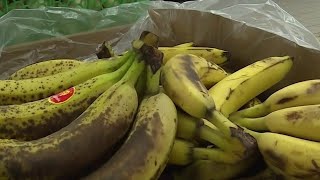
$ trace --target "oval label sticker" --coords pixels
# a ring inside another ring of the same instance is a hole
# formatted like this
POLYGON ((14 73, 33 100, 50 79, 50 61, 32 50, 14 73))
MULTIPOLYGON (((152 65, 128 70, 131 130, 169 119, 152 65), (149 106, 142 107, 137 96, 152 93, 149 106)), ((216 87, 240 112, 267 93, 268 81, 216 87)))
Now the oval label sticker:
POLYGON ((65 102, 71 98, 74 94, 75 93, 75 89, 76 88, 72 87, 68 89, 59 93, 48 98, 49 102, 55 104, 60 104, 65 102))

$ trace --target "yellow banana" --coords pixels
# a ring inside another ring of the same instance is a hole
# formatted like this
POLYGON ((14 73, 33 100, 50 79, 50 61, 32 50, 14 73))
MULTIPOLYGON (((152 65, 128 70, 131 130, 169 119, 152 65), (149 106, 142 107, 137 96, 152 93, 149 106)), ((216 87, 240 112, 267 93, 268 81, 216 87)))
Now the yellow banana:
POLYGON ((194 43, 192 42, 189 42, 185 43, 179 44, 173 47, 178 48, 192 47, 194 46, 194 43))
POLYGON ((168 60, 175 56, 179 54, 192 54, 197 56, 202 57, 208 61, 209 62, 211 62, 215 64, 221 64, 229 60, 230 58, 230 53, 226 51, 215 48, 201 47, 159 47, 159 50, 163 52, 164 54, 163 63, 166 64, 168 60))
POLYGON ((193 55, 182 54, 173 57, 174 59, 167 62, 162 68, 161 83, 167 95, 172 99, 174 103, 187 113, 197 118, 203 118, 208 120, 215 125, 226 138, 232 141, 238 142, 240 148, 244 149, 244 154, 240 155, 243 159, 248 156, 252 153, 256 153, 256 146, 255 141, 248 133, 244 133, 243 129, 237 126, 231 122, 223 115, 218 111, 215 110, 215 103, 211 97, 209 96, 208 91, 205 87, 201 82, 194 62, 192 59, 193 55))
POLYGON ((295 83, 285 87, 275 92, 271 95, 261 104, 233 113, 234 118, 241 117, 261 117, 266 115, 274 111, 290 107, 309 105, 320 104, 320 79, 311 79, 313 80, 308 80, 300 82, 295 83))
POLYGON ((45 98, 60 92, 83 82, 96 76, 107 73, 112 72, 119 68, 127 59, 123 57, 116 58, 105 60, 100 60, 83 64, 70 70, 49 76, 37 78, 30 79, 16 80, 0 80, 0 105, 19 104, 34 101, 45 98))
POLYGON ((258 145, 260 151, 264 159, 270 168, 286 176, 301 179, 320 179, 319 169, 320 159, 320 146, 319 142, 312 141, 275 133, 268 132, 264 133, 259 133, 249 130, 245 130, 249 133, 256 138, 258 145))
POLYGON ((307 105, 305 106, 300 106, 282 109, 272 112, 264 117, 256 118, 243 118, 235 119, 234 122, 249 129, 259 131, 269 131, 277 133, 284 134, 300 138, 317 141, 320 141, 320 137, 319 133, 320 127, 320 105, 307 105))
MULTIPOLYGON (((194 64, 198 74, 201 82, 208 88, 212 87, 215 84, 225 78, 228 74, 224 69, 217 65, 213 63, 207 61, 203 58, 198 56, 190 56, 190 57, 194 64)), ((177 59, 178 58, 171 58, 169 61, 177 59)), ((176 56, 181 56, 184 54, 180 54, 176 56)))
POLYGON ((0 138, 16 139, 23 140, 34 140, 48 135, 58 130, 67 125, 82 113, 96 98, 121 79, 131 65, 136 56, 135 54, 127 54, 126 58, 127 62, 115 72, 99 75, 56 95, 41 100, 15 105, 10 105, 0 106, 0 138))
POLYGON ((36 78, 48 76, 67 71, 75 67, 77 67, 83 63, 84 62, 72 59, 57 59, 53 60, 49 60, 32 64, 31 64, 20 69, 11 75, 8 79, 11 80, 18 80, 36 78))
POLYGON ((76 119, 67 126, 56 132, 43 138, 37 140, 26 142, 4 139, 0 140, 0 174, 1 178, 16 179, 78 179, 81 174, 93 164, 98 161, 124 136, 131 125, 136 111, 138 107, 138 97, 134 85, 137 79, 144 68, 144 63, 135 61, 126 74, 121 80, 110 88, 92 103, 89 108, 76 119))
MULTIPOLYGON (((128 137, 124 143, 120 148, 104 165, 84 179, 88 180, 92 179, 96 180, 97 179, 135 180, 152 179, 157 179, 164 169, 168 160, 168 157, 172 147, 176 132, 177 120, 177 115, 175 105, 168 96, 162 93, 158 93, 159 87, 159 82, 160 70, 158 70, 154 77, 148 75, 146 97, 144 98, 139 107, 135 122, 131 131, 128 137)), ((152 69, 148 68, 148 72, 150 73, 152 69)))
POLYGON ((291 68, 293 63, 291 57, 287 56, 281 57, 271 57, 258 61, 239 70, 229 75, 209 89, 209 95, 213 98, 216 105, 216 109, 222 112, 227 117, 232 113, 236 111, 249 101, 266 90, 274 85, 284 78, 291 68))

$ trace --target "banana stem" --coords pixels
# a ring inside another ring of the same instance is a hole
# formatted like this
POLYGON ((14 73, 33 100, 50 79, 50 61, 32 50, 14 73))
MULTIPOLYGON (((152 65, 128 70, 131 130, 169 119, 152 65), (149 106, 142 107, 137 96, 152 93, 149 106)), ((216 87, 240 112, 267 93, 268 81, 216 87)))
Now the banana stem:
POLYGON ((144 69, 145 68, 145 64, 144 61, 141 61, 139 60, 141 56, 139 54, 138 56, 134 56, 131 58, 135 58, 134 62, 133 63, 126 74, 125 74, 121 80, 122 81, 129 84, 130 86, 134 87, 140 75, 144 69))
POLYGON ((117 77, 121 76, 121 78, 126 71, 127 73, 127 71, 130 67, 135 59, 135 57, 133 56, 129 57, 131 56, 126 56, 128 57, 122 57, 128 61, 117 70, 113 72, 109 73, 112 74, 113 74, 117 77))
POLYGON ((214 124, 226 137, 231 137, 231 129, 229 128, 237 128, 237 126, 233 123, 220 112, 215 110, 211 111, 207 118, 210 122, 214 124))
POLYGON ((197 148, 193 148, 193 159, 196 160, 211 160, 217 162, 232 164, 239 162, 242 159, 236 156, 235 154, 223 151, 219 149, 211 148, 201 148, 195 147, 197 148))
POLYGON ((161 68, 156 71, 156 73, 153 73, 153 72, 150 66, 147 66, 147 84, 146 95, 154 95, 158 93, 160 89, 159 84, 160 80, 160 76, 161 68))
POLYGON ((215 130, 205 125, 204 125, 200 127, 199 132, 199 138, 209 142, 226 151, 231 149, 229 148, 232 147, 232 146, 224 136, 222 133, 217 130, 215 130))
POLYGON ((112 57, 107 59, 107 60, 104 61, 116 61, 117 66, 118 65, 121 65, 127 61, 134 53, 132 50, 127 52, 122 56, 112 57))
POLYGON ((265 118, 263 117, 259 117, 261 118, 239 118, 233 121, 235 123, 243 127, 245 127, 251 130, 260 131, 267 131, 268 129, 267 125, 266 127, 265 118))
POLYGON ((256 139, 258 139, 261 134, 261 133, 256 132, 246 128, 244 128, 244 131, 252 136, 256 139))

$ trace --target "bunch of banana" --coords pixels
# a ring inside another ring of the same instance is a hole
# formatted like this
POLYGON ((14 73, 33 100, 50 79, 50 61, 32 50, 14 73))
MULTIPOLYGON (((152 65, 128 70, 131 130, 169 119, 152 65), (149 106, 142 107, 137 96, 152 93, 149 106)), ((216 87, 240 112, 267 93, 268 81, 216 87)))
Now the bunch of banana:
POLYGON ((144 62, 139 60, 139 56, 134 60, 133 64, 121 80, 113 85, 102 94, 78 117, 65 127, 48 136, 35 140, 27 142, 23 141, 4 139, 0 139, 0 174, 2 178, 17 179, 68 179, 77 177, 84 171, 101 158, 121 139, 125 136, 132 123, 136 111, 138 107, 138 98, 134 86, 140 74, 144 68, 144 62))
POLYGON ((308 80, 300 82, 295 83, 287 86, 275 92, 271 95, 262 103, 252 107, 236 112, 231 115, 232 118, 243 117, 249 117, 251 118, 264 116, 274 111, 286 108, 299 106, 310 105, 320 104, 320 79, 311 79, 313 80, 308 80))
POLYGON ((123 144, 111 158, 102 166, 91 174, 83 179, 115 179, 120 180, 135 179, 139 180, 146 179, 157 179, 165 168, 170 153, 172 148, 175 137, 177 124, 177 118, 176 107, 169 97, 163 93, 159 92, 159 85, 160 69, 154 74, 149 66, 147 69, 147 89, 144 97, 139 107, 134 124, 127 138, 123 144))
MULTIPOLYGON (((175 167, 172 174, 174 180, 198 179, 202 180, 223 179, 276 179, 280 177, 287 179, 320 179, 319 167, 320 137, 317 132, 320 128, 320 87, 320 80, 316 79, 295 83, 276 91, 263 102, 259 101, 259 95, 279 82, 289 73, 293 64, 292 56, 266 58, 230 73, 219 66, 229 60, 230 54, 222 50, 204 47, 195 47, 192 41, 172 47, 159 47, 159 37, 152 33, 146 31, 141 34, 139 40, 132 41, 132 48, 119 56, 90 62, 83 62, 67 59, 51 60, 26 66, 10 76, 8 80, 0 80, 0 179, 90 179, 144 180, 160 178, 166 167, 175 167), (251 173, 261 166, 268 168, 260 173, 251 173)), ((98 57, 108 57, 113 54, 102 54, 113 50, 102 44, 98 57)))
POLYGON ((69 89, 51 97, 31 102, 15 105, 8 105, 0 106, 0 138, 16 139, 21 140, 34 140, 48 135, 58 130, 67 125, 87 109, 89 105, 114 84, 121 79, 121 78, 129 68, 136 57, 135 52, 130 51, 118 60, 123 61, 127 61, 119 69, 113 72, 97 76, 90 79, 69 89))
POLYGON ((286 135, 282 134, 274 133, 270 132, 258 133, 247 129, 246 131, 255 137, 261 153, 264 159, 270 169, 276 173, 281 175, 287 179, 320 179, 319 171, 320 155, 320 143, 318 142, 307 140, 286 135))
POLYGON ((210 88, 208 92, 215 102, 216 108, 218 110, 227 117, 232 113, 239 109, 249 101, 268 89, 283 79, 290 70, 293 64, 292 58, 288 56, 281 57, 272 57, 261 60, 242 68, 235 72, 229 75, 211 88, 210 88))
POLYGON ((70 70, 49 76, 34 78, 30 79, 14 80, 0 80, 0 105, 22 104, 23 103, 39 100, 50 96, 84 82, 92 78, 103 74, 112 72, 118 69, 122 65, 126 62, 125 58, 118 57, 105 60, 100 60, 92 62, 85 63, 76 67, 75 67, 70 70))
POLYGON ((286 108, 274 111, 265 116, 256 118, 248 118, 242 117, 231 119, 236 123, 242 126, 252 130, 259 131, 267 131, 294 136, 300 138, 307 139, 315 141, 320 141, 320 137, 319 133, 320 127, 320 104, 314 105, 309 105, 286 108))

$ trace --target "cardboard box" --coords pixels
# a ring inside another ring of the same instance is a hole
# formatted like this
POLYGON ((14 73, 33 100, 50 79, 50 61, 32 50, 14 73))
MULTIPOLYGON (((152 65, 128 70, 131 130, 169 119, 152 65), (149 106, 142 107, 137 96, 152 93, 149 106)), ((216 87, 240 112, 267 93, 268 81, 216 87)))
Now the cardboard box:
MULTIPOLYGON (((157 9, 149 11, 150 16, 148 28, 147 29, 159 35, 161 40, 160 46, 170 46, 185 42, 193 41, 197 46, 203 46, 214 47, 227 50, 231 53, 231 59, 228 65, 235 69, 241 68, 258 60, 271 56, 279 56, 288 55, 294 57, 294 67, 285 79, 263 94, 262 97, 284 86, 300 81, 310 79, 319 78, 318 67, 320 64, 320 52, 315 50, 300 46, 295 43, 275 34, 267 32, 257 28, 248 26, 246 24, 222 17, 211 13, 192 10, 178 9, 157 9), (170 32, 169 34, 162 32, 170 32)), ((5 48, 0 58, 0 77, 4 78, 6 76, 24 65, 49 59, 60 58, 76 58, 89 55, 94 52, 97 45, 105 40, 109 40, 120 37, 123 33, 127 31, 131 25, 129 25, 93 32, 78 34, 58 39, 56 38, 5 48)), ((141 31, 146 30, 141 27, 141 31)), ((137 37, 141 34, 137 33, 137 37)))

